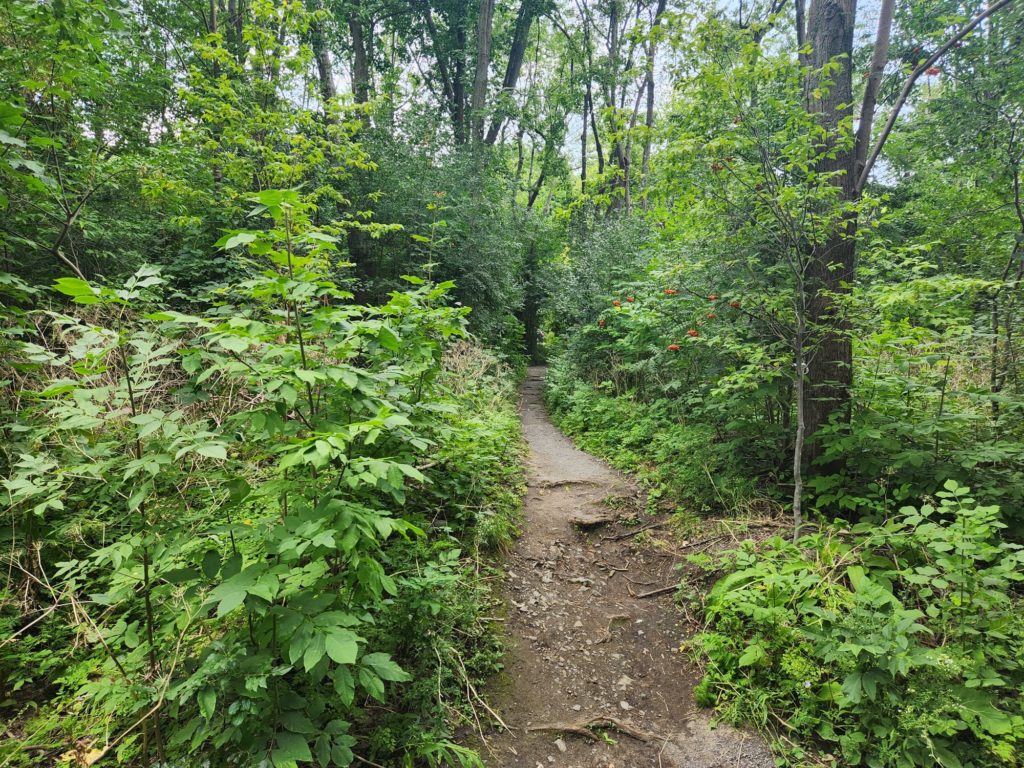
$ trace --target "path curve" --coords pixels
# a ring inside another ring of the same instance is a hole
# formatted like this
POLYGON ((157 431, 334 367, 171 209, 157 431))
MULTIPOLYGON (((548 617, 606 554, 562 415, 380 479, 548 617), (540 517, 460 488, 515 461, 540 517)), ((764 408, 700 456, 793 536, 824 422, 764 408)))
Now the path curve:
POLYGON ((676 582, 675 557, 656 548, 639 546, 635 538, 611 538, 634 529, 611 523, 582 531, 571 519, 634 513, 641 502, 633 484, 599 460, 575 447, 549 420, 542 399, 545 368, 531 368, 521 391, 520 412, 529 451, 528 481, 523 532, 503 566, 509 647, 503 686, 493 696, 509 731, 496 733, 489 741, 488 768, 738 768, 769 768, 774 764, 764 743, 754 735, 724 726, 711 729, 709 714, 694 705, 692 691, 699 673, 678 649, 687 634, 670 594, 641 599, 634 596, 676 582), (564 729, 594 718, 613 718, 621 727, 604 730, 608 737, 592 740, 564 729))

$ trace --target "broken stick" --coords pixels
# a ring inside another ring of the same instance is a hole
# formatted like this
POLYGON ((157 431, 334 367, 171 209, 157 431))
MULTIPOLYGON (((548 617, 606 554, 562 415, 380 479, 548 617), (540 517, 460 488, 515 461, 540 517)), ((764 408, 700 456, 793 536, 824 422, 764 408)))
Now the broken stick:
POLYGON ((641 599, 651 597, 669 592, 675 591, 679 588, 678 585, 669 585, 661 588, 639 594, 635 596, 637 599, 641 599))
POLYGON ((607 716, 599 716, 577 723, 556 723, 528 727, 526 731, 556 731, 578 735, 596 742, 600 738, 590 728, 611 727, 626 735, 643 742, 648 742, 658 737, 654 734, 640 729, 630 723, 607 716))

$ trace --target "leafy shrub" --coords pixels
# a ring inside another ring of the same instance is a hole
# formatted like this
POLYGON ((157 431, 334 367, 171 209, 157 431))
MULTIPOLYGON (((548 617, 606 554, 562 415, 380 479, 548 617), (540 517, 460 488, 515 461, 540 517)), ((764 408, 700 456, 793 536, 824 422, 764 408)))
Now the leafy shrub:
MULTIPOLYGON (((221 247, 247 250, 251 277, 210 297, 212 307, 194 316, 166 308, 158 270, 145 266, 120 289, 65 277, 56 287, 78 305, 74 312, 36 312, 37 334, 17 344, 23 369, 8 409, 17 415, 15 461, 4 484, 13 506, 5 610, 20 599, 26 620, 0 614, 11 635, 0 651, 0 677, 17 692, 3 704, 34 739, 7 741, 2 754, 13 764, 31 764, 36 739, 77 742, 92 754, 144 760, 203 755, 217 763, 349 765, 360 750, 387 760, 451 760, 469 765, 477 758, 447 742, 464 701, 465 678, 494 670, 498 645, 480 618, 487 599, 463 554, 475 546, 481 496, 502 487, 489 510, 493 517, 510 520, 516 510, 518 439, 503 370, 483 354, 476 357, 492 373, 468 383, 441 361, 451 342, 464 336, 465 310, 446 303, 447 286, 411 278, 380 307, 357 306, 332 277, 335 238, 311 225, 311 206, 293 190, 268 190, 252 197, 266 228, 229 231, 221 247), (484 402, 501 405, 478 417, 470 412, 484 402), (436 701, 439 676, 450 705, 436 701), (473 441, 492 428, 495 434, 478 447, 473 441)), ((507 530, 484 538, 505 541, 507 530)))
POLYGON ((584 448, 605 458, 616 468, 635 473, 648 487, 648 501, 683 505, 691 511, 704 512, 714 509, 740 509, 759 495, 755 481, 737 471, 733 444, 721 437, 710 424, 685 418, 675 402, 667 399, 639 402, 627 396, 616 397, 594 386, 567 376, 564 368, 556 366, 548 374, 547 399, 556 422, 584 448))
POLYGON ((709 630, 693 639, 693 647, 708 665, 696 695, 704 706, 719 704, 725 716, 780 730, 792 765, 804 754, 792 742, 816 743, 823 752, 841 756, 841 764, 905 768, 932 766, 976 768, 1019 764, 1024 736, 1024 704, 1020 699, 1024 629, 1018 585, 1024 578, 1024 550, 1002 540, 999 508, 977 504, 966 488, 948 480, 936 503, 906 508, 881 524, 859 524, 849 531, 833 525, 793 543, 774 537, 759 550, 750 543, 721 557, 731 572, 716 583, 705 602, 709 630))

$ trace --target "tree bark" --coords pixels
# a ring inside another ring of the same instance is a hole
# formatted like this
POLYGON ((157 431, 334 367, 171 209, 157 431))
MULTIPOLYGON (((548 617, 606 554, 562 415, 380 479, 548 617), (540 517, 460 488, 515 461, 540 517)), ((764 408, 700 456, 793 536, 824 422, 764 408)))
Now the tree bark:
MULTIPOLYGON (((515 90, 522 67, 529 39, 529 35, 536 13, 537 4, 535 0, 523 0, 520 6, 517 18, 508 60, 503 80, 500 99, 507 99, 515 90)), ((507 108, 500 100, 495 115, 488 129, 485 139, 486 144, 493 145, 507 116, 507 108)))
MULTIPOLYGON (((824 237, 811 245, 812 253, 807 267, 808 313, 811 352, 808 359, 806 389, 806 432, 808 440, 807 461, 812 462, 821 455, 822 445, 817 432, 836 415, 848 422, 850 411, 850 392, 852 384, 852 343, 848 318, 844 314, 840 297, 849 292, 854 276, 856 217, 848 213, 834 216, 824 237)), ((808 40, 811 44, 810 71, 806 85, 808 106, 827 132, 829 142, 835 144, 842 124, 852 113, 852 56, 856 0, 812 0, 808 16, 808 40), (831 86, 823 89, 816 73, 834 60, 840 68, 830 76, 831 86)), ((838 204, 843 205, 855 199, 856 189, 854 142, 841 142, 823 154, 815 166, 816 173, 830 176, 839 188, 838 204)))
MULTIPOLYGON (((316 18, 310 26, 310 44, 316 63, 321 97, 323 104, 324 113, 329 116, 328 103, 338 95, 334 81, 333 68, 326 40, 325 27, 322 18, 316 18)), ((312 12, 319 13, 323 10, 322 0, 311 0, 308 7, 312 12)))
POLYGON ((466 45, 467 40, 465 18, 462 13, 458 13, 454 25, 454 46, 455 60, 452 84, 453 96, 453 103, 452 116, 454 137, 456 144, 465 144, 467 128, 466 121, 466 95, 465 91, 466 45))
POLYGON ((645 124, 646 130, 644 138, 641 172, 644 179, 646 179, 649 169, 652 141, 652 133, 654 121, 655 81, 654 75, 655 67, 656 37, 668 0, 659 0, 652 26, 647 54, 645 83, 646 91, 646 105, 645 124))
POLYGON ((537 294, 537 262, 536 243, 531 241, 525 264, 524 299, 522 318, 524 328, 526 356, 531 364, 540 364, 538 322, 539 298, 537 294))
POLYGON ((856 141, 855 182, 855 194, 860 196, 861 186, 858 181, 866 164, 867 154, 870 144, 877 96, 885 67, 888 61, 891 31, 894 16, 895 0, 883 0, 881 5, 878 28, 864 98, 861 109, 856 141))
POLYGON ((470 103, 470 110, 473 140, 478 143, 482 142, 484 137, 484 108, 487 92, 487 86, 490 64, 493 17, 495 5, 495 0, 480 0, 477 28, 477 40, 476 67, 470 103))
POLYGON ((369 100, 370 90, 370 77, 369 62, 360 3, 356 0, 352 3, 348 21, 349 29, 353 51, 352 75, 352 90, 356 103, 364 104, 369 100))

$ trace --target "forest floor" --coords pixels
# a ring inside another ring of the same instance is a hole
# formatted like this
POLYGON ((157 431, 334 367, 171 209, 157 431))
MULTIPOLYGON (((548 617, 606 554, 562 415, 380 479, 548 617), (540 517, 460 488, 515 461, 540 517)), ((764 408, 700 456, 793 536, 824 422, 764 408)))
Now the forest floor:
POLYGON ((710 714, 695 705, 692 693, 701 673, 679 648, 691 632, 672 598, 683 553, 674 552, 666 520, 643 515, 643 498, 634 484, 591 455, 577 449, 549 420, 542 399, 545 368, 531 368, 521 394, 520 411, 529 448, 528 486, 522 535, 503 565, 508 650, 504 675, 492 685, 492 698, 506 727, 489 738, 486 763, 493 768, 647 768, 767 768, 773 764, 767 745, 755 735, 723 725, 712 727, 710 714))

